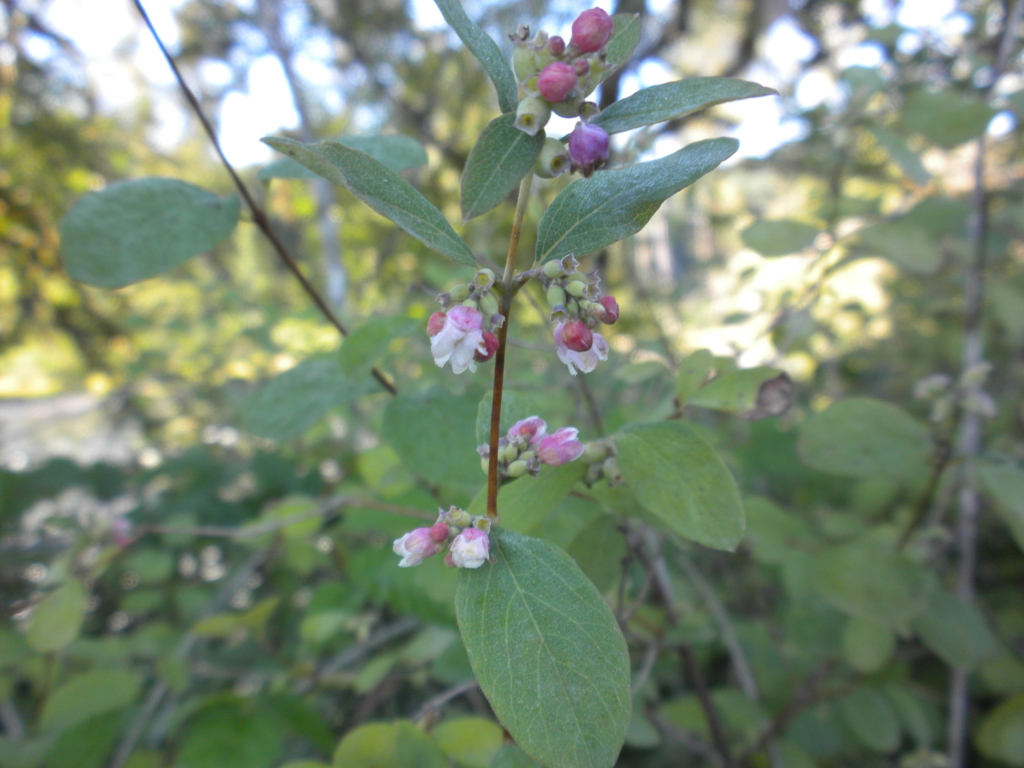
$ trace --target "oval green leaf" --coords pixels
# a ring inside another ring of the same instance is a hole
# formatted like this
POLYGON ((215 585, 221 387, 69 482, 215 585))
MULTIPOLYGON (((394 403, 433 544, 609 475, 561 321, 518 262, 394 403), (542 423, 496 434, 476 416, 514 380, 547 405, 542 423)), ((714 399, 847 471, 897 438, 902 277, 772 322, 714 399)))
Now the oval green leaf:
POLYGON ((952 90, 933 92, 918 90, 911 94, 907 100, 903 114, 903 125, 911 131, 923 134, 926 138, 944 148, 951 149, 982 134, 997 111, 986 105, 952 90))
POLYGON ((815 557, 814 584, 825 600, 841 611, 900 630, 927 606, 927 599, 933 585, 928 573, 902 554, 872 540, 863 540, 824 549, 815 557))
POLYGON ((902 480, 922 475, 926 470, 931 445, 928 430, 903 410, 884 401, 863 397, 852 397, 836 402, 811 418, 802 426, 798 447, 802 461, 810 467, 837 475, 867 478, 880 477, 902 480))
POLYGON ((88 193, 76 202, 60 224, 61 245, 64 264, 69 275, 80 282, 104 288, 119 288, 163 273, 214 247, 232 232, 238 221, 240 205, 237 195, 221 198, 206 190, 176 179, 148 178, 114 184, 101 191, 88 193))
POLYGON ((860 687, 838 702, 839 709, 846 723, 858 738, 866 747, 881 753, 891 752, 899 746, 901 732, 898 716, 888 698, 880 692, 868 687, 860 687))
POLYGON ((751 82, 725 77, 695 77, 645 88, 624 99, 618 100, 590 121, 604 128, 609 134, 621 132, 678 118, 721 103, 774 94, 775 90, 751 82))
POLYGON ((1009 529, 1018 546, 1024 551, 1024 471, 1015 466, 980 462, 978 466, 978 475, 984 489, 995 501, 995 509, 1009 529))
POLYGON ((77 637, 84 618, 86 606, 86 592, 80 581, 72 579, 45 596, 32 611, 26 637, 28 644, 37 652, 50 652, 59 650, 65 647, 77 637))
POLYGON ((494 84, 497 92, 499 107, 503 113, 514 112, 518 104, 518 87, 510 65, 495 41, 468 17, 459 0, 434 0, 437 6, 447 22, 482 65, 494 84))
POLYGON ((332 182, 343 185, 376 212, 387 218, 431 248, 457 262, 470 266, 476 266, 477 262, 468 246, 456 233, 440 211, 410 184, 387 166, 365 153, 336 142, 328 141, 307 145, 291 139, 265 138, 264 143, 332 182))
POLYGON ((410 471, 434 483, 474 488, 485 479, 481 470, 475 435, 477 400, 473 395, 453 395, 441 390, 435 389, 419 393, 402 393, 391 399, 384 414, 382 434, 410 471))
POLYGON ((473 670, 495 713, 524 751, 547 768, 610 768, 616 760, 632 715, 628 650, 612 613, 591 582, 562 550, 541 540, 494 527, 491 536, 491 553, 495 560, 475 570, 460 570, 456 595, 456 614, 473 670))
POLYGON ((744 513, 738 489, 730 472, 711 446, 689 426, 679 422, 634 425, 619 433, 615 439, 619 467, 640 503, 664 522, 669 529, 686 538, 717 549, 733 550, 742 538, 745 527, 744 513))
MULTIPOLYGON (((400 135, 382 135, 380 136, 342 136, 337 139, 342 144, 366 153, 397 173, 424 165, 429 161, 424 146, 411 137, 400 135)), ((300 179, 312 179, 318 176, 288 157, 280 158, 261 169, 257 177, 264 181, 268 181, 273 178, 300 179)))
POLYGON ((978 726, 974 740, 980 752, 987 757, 1014 766, 1024 766, 1024 694, 1019 694, 1002 702, 986 716, 978 726))
POLYGON ((469 155, 461 180, 461 204, 464 222, 485 213, 500 204, 533 166, 546 138, 543 130, 532 136, 514 127, 515 113, 508 113, 492 120, 484 129, 469 155))
POLYGON ((354 380, 343 373, 338 357, 332 354, 323 354, 309 358, 293 368, 269 380, 240 405, 244 427, 253 434, 273 440, 288 440, 299 436, 334 408, 354 400, 360 396, 377 390, 379 385, 372 379, 354 380))
POLYGON ((680 403, 685 404, 689 398, 701 389, 708 377, 714 364, 714 357, 708 349, 699 349, 687 356, 680 364, 676 381, 676 393, 680 403))
POLYGON ((666 157, 617 170, 600 171, 588 179, 580 179, 570 183, 555 199, 540 221, 535 259, 540 263, 570 254, 580 256, 597 250, 638 232, 650 219, 664 201, 712 170, 736 151, 739 142, 729 137, 696 142, 666 157))
POLYGON ((924 644, 946 663, 952 667, 972 671, 998 652, 997 642, 981 613, 975 605, 967 602, 957 595, 937 591, 929 600, 927 609, 914 621, 914 627, 924 644))
POLYGON ((394 339, 411 335, 422 326, 422 322, 405 316, 390 316, 370 319, 350 333, 344 340, 339 355, 340 366, 343 373, 351 379, 355 380, 368 375, 394 339))
POLYGON ((128 706, 135 698, 138 692, 138 679, 133 672, 121 669, 93 669, 72 678, 50 694, 45 701, 40 720, 40 728, 49 733, 60 733, 99 715, 128 706))
POLYGON ((782 256, 798 252, 810 247, 820 230, 819 228, 802 222, 791 220, 761 220, 744 229, 740 236, 745 246, 766 257, 782 256))
POLYGON ((641 39, 643 26, 639 14, 619 13, 612 16, 613 24, 613 34, 604 48, 605 68, 601 76, 601 81, 606 80, 626 63, 632 56, 641 39))

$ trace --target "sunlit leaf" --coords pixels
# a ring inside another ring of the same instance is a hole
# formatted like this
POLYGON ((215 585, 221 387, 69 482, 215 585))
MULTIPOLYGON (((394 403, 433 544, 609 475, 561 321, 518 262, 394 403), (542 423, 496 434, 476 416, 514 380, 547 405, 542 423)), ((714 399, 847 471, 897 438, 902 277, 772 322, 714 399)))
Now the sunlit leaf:
POLYGON ((518 103, 518 88, 510 64, 494 40, 488 35, 467 16, 459 0, 435 0, 436 4, 447 22, 483 66, 496 88, 499 106, 503 113, 514 112, 518 103))
POLYGON ((503 202, 520 181, 531 169, 544 144, 545 138, 543 129, 533 136, 513 127, 517 115, 509 113, 492 120, 481 133, 466 162, 461 181, 461 204, 464 222, 485 213, 503 202))
POLYGON ((802 251, 811 246, 820 231, 818 227, 794 220, 761 220, 749 226, 741 232, 741 237, 745 245, 764 256, 782 256, 802 251))
POLYGON ((678 118, 721 103, 773 94, 777 91, 747 81, 722 77, 697 77, 648 87, 610 105, 590 122, 602 127, 611 134, 678 118))
POLYGON ((258 436, 276 440, 286 440, 299 436, 334 408, 352 401, 365 394, 379 390, 379 385, 367 376, 355 381, 343 373, 337 355, 323 354, 309 358, 298 365, 266 382, 240 405, 245 427, 258 436))
POLYGON ((629 689, 630 669, 626 645, 610 610, 593 585, 564 552, 541 540, 497 528, 491 534, 491 552, 496 561, 474 570, 460 570, 455 606, 463 638, 475 674, 497 717, 526 752, 548 768, 611 768, 619 752, 632 711, 629 689))
POLYGON ((71 579, 48 594, 33 608, 26 634, 26 640, 33 649, 40 652, 47 652, 61 650, 77 637, 84 618, 86 607, 86 593, 81 582, 76 579, 71 579))
POLYGON ((901 137, 894 132, 880 126, 873 126, 869 129, 879 144, 909 179, 919 186, 924 186, 931 180, 931 176, 924 166, 919 156, 908 147, 901 137))
POLYGON ((712 170, 736 151, 739 142, 729 137, 696 142, 666 157, 617 170, 599 171, 590 178, 576 180, 563 189, 545 212, 538 229, 536 259, 541 262, 571 254, 578 257, 597 250, 640 231, 664 201, 712 170))
POLYGON ((669 529, 684 537, 714 548, 733 550, 742 538, 745 526, 743 509, 736 483, 728 469, 709 444, 690 427, 680 421, 632 425, 615 436, 619 467, 637 498, 646 509, 658 516, 669 529))
POLYGON ((462 264, 476 266, 476 260, 466 243, 458 236, 438 209, 417 190, 394 171, 365 153, 331 141, 307 145, 291 139, 265 138, 265 143, 330 181, 344 186, 375 211, 390 220, 432 249, 462 264))
POLYGON ((228 236, 237 225, 241 204, 237 195, 221 198, 206 190, 176 179, 147 178, 114 184, 101 191, 88 193, 78 200, 62 221, 60 226, 63 261, 69 275, 78 281, 104 288, 119 288, 163 273, 214 247, 228 236))
POLYGON ((996 111, 987 105, 980 103, 952 90, 933 92, 918 89, 908 97, 903 114, 903 122, 908 130, 922 134, 931 141, 944 148, 951 149, 982 134, 996 111))

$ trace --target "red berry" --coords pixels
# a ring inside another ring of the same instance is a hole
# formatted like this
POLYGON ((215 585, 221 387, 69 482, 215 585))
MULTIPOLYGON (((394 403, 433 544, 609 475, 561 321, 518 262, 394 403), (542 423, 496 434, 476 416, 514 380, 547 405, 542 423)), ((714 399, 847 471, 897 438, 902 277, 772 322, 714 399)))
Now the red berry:
POLYGON ((474 359, 479 362, 485 362, 491 359, 495 353, 499 345, 498 337, 490 331, 482 331, 485 350, 482 354, 479 350, 474 354, 474 359))
POLYGON ((576 45, 583 53, 596 52, 607 43, 611 36, 614 29, 614 23, 612 19, 604 10, 596 8, 582 12, 573 23, 571 43, 576 45))
POLYGON ((567 322, 563 327, 561 334, 561 342, 569 349, 578 352, 585 352, 591 349, 593 345, 593 332, 582 321, 576 320, 567 322))
POLYGON ((442 312, 439 311, 432 314, 428 320, 427 327, 427 332, 429 337, 433 337, 442 330, 447 316, 442 312))
POLYGON ((603 323, 611 325, 615 323, 619 316, 619 307, 615 298, 610 295, 604 295, 597 301, 606 310, 604 316, 599 318, 603 323))
POLYGON ((548 65, 543 69, 538 77, 537 86, 542 97, 552 103, 561 103, 577 85, 578 77, 573 67, 567 63, 556 61, 548 65))

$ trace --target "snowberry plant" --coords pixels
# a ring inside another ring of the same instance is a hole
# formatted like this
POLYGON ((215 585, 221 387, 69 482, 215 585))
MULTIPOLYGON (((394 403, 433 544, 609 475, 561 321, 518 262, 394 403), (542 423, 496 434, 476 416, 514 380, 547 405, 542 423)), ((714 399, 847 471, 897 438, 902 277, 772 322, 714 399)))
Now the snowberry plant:
MULTIPOLYGON (((441 295, 425 329, 434 363, 456 375, 491 379, 486 438, 477 448, 487 480, 478 509, 450 506, 432 525, 415 528, 394 541, 395 567, 416 567, 435 555, 459 573, 454 607, 472 670, 495 713, 521 749, 541 764, 553 768, 602 768, 614 764, 633 714, 630 649, 604 596, 569 555, 534 532, 553 495, 562 498, 576 488, 605 499, 605 508, 619 515, 640 515, 644 524, 719 549, 732 550, 743 536, 744 516, 735 482, 711 446, 682 420, 631 424, 612 435, 584 443, 572 425, 549 425, 552 414, 519 411, 503 398, 506 367, 516 364, 506 345, 518 294, 531 283, 547 297, 552 347, 568 378, 591 373, 610 358, 605 333, 612 333, 621 313, 616 298, 601 291, 601 276, 588 265, 588 256, 642 230, 663 201, 710 172, 738 149, 732 138, 700 140, 663 157, 625 164, 616 157, 614 135, 665 122, 721 102, 768 94, 769 89, 730 78, 696 78, 646 88, 601 110, 591 98, 602 82, 628 62, 642 36, 638 17, 583 9, 566 37, 525 24, 510 33, 511 57, 466 16, 458 0, 436 0, 444 16, 493 81, 500 111, 477 139, 461 176, 461 204, 464 221, 490 212, 518 192, 511 235, 500 274, 485 266, 442 213, 368 143, 327 141, 309 144, 283 138, 264 139, 268 145, 312 172, 342 186, 425 245, 467 268, 464 278, 441 295), (552 200, 537 221, 527 220, 528 202, 541 184, 553 185, 541 197, 552 200), (566 136, 547 130, 553 114, 576 121, 566 136), (519 241, 526 227, 536 227, 534 253, 520 254, 519 241)), ((221 200, 182 181, 147 179, 118 185, 85 197, 63 223, 64 255, 69 272, 83 282, 115 288, 149 277, 210 248, 229 234, 239 217, 238 199, 221 200), (104 225, 116 217, 125 229, 104 225)), ((394 394, 396 387, 371 364, 360 368, 394 394)))

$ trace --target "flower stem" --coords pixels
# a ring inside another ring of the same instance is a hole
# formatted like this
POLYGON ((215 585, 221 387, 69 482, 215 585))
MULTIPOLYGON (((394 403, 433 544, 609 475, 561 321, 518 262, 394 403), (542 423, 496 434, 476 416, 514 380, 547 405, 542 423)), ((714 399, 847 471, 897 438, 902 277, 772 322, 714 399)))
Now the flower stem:
POLYGON ((497 503, 498 489, 498 445, 500 433, 500 420, 507 335, 510 323, 510 312, 515 290, 513 283, 514 279, 514 270, 522 227, 533 179, 533 173, 531 170, 521 181, 512 232, 510 237, 509 248, 501 284, 503 290, 500 310, 505 319, 497 334, 499 343, 495 356, 495 360, 489 442, 489 453, 487 499, 487 516, 496 521, 498 517, 497 503))

